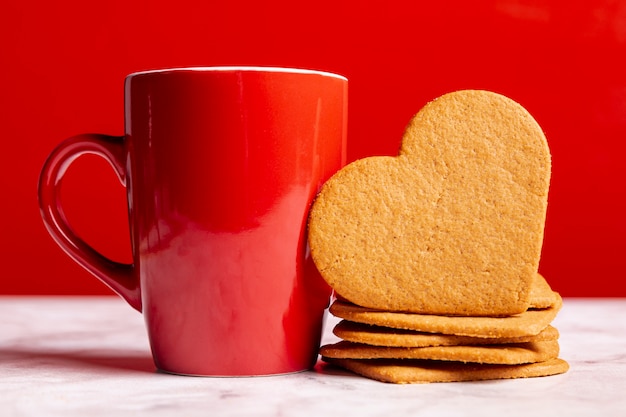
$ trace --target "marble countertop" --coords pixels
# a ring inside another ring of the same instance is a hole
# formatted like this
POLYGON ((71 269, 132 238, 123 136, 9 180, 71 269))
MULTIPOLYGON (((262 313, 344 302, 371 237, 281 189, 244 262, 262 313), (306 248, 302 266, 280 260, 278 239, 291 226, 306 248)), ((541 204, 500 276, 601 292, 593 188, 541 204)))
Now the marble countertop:
MULTIPOLYGON (((210 378, 177 376, 155 372, 141 315, 133 310, 117 297, 11 297, 0 297, 0 416, 134 416, 138 415, 163 416, 334 416, 338 415, 365 416, 527 416, 556 415, 579 416, 626 416, 626 299, 565 299, 564 306, 554 323, 561 333, 561 357, 570 362, 571 370, 563 375, 534 379, 415 385, 393 385, 362 378, 319 362, 313 371, 283 376, 244 378, 210 378)), ((323 344, 336 340, 330 331, 337 319, 328 317, 323 344)))

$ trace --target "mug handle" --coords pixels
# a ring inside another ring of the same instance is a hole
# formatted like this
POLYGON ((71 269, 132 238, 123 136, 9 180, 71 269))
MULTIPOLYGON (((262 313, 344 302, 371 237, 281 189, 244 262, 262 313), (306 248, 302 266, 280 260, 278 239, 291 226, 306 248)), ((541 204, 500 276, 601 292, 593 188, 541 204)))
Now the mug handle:
POLYGON ((113 261, 101 254, 79 237, 71 228, 60 204, 59 195, 60 186, 67 169, 75 159, 85 154, 94 154, 100 156, 110 163, 117 175, 122 185, 126 186, 126 178, 124 136, 119 137, 100 134, 83 134, 69 138, 57 146, 48 157, 42 169, 39 180, 38 195, 40 210, 45 225, 48 231, 57 244, 76 262, 94 275, 124 299, 135 309, 141 312, 142 307, 139 281, 133 264, 126 264, 113 261))

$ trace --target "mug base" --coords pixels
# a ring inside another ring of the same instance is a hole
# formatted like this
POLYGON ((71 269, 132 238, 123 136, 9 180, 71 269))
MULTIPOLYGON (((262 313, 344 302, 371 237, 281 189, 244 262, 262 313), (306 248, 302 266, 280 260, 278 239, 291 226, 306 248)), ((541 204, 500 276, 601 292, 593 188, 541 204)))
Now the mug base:
POLYGON ((209 378, 245 378, 268 377, 275 377, 291 375, 306 372, 311 370, 314 368, 310 368, 299 370, 293 371, 272 373, 256 374, 241 374, 229 375, 213 374, 191 373, 185 373, 173 371, 157 368, 157 373, 188 377, 209 378))

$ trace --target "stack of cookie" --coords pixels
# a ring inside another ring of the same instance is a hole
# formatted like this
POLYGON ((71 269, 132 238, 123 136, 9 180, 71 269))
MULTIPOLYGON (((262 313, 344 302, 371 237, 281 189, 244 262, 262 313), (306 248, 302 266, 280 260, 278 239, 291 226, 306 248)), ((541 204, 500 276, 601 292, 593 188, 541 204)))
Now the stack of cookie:
POLYGON ((562 305, 560 295, 552 291, 543 277, 537 274, 531 293, 530 308, 525 312, 514 316, 498 317, 455 317, 389 312, 360 307, 345 301, 335 301, 330 308, 332 314, 344 319, 333 329, 334 334, 344 340, 335 344, 323 346, 320 351, 323 359, 368 377, 386 382, 405 383, 428 382, 445 382, 542 376, 562 373, 568 370, 568 364, 559 357, 558 330, 550 325, 562 305))
POLYGON ((310 251, 320 273, 339 297, 329 309, 332 314, 344 319, 333 330, 343 341, 320 348, 323 359, 365 376, 387 382, 404 383, 458 381, 546 376, 566 372, 569 365, 559 357, 558 332, 551 324, 563 302, 537 271, 542 247, 551 164, 547 142, 538 124, 521 105, 496 93, 468 90, 447 94, 428 104, 412 119, 404 135, 399 157, 368 157, 344 167, 324 185, 311 210, 309 222, 310 251))

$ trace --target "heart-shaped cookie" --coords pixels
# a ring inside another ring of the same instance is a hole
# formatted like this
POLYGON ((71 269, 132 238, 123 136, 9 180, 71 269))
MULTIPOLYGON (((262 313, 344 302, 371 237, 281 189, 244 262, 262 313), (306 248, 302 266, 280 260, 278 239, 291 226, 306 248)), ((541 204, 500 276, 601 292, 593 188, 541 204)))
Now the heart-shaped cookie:
POLYGON ((549 148, 541 128, 524 108, 509 98, 488 91, 464 90, 445 95, 429 103, 412 118, 404 134, 399 155, 395 157, 371 157, 355 161, 338 172, 324 185, 311 210, 309 222, 309 240, 313 259, 322 276, 338 294, 355 304, 374 309, 445 315, 500 316, 521 313, 527 309, 531 284, 537 272, 542 244, 551 168, 549 148))

